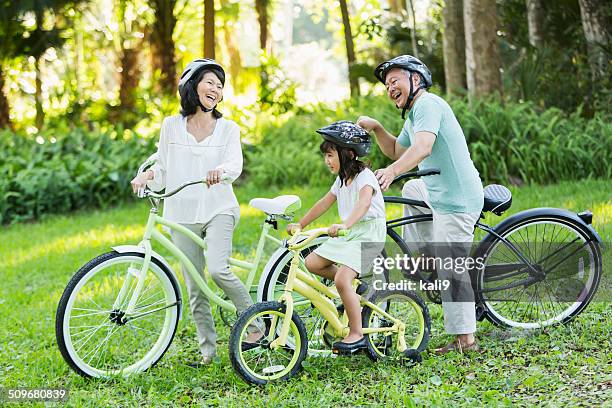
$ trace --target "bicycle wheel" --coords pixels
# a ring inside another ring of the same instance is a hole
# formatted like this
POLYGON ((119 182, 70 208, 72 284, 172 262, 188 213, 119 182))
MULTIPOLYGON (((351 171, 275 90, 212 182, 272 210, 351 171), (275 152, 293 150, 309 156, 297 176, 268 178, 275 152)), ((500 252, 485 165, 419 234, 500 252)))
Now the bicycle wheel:
POLYGON ((144 255, 140 253, 125 253, 109 252, 95 258, 82 267, 69 282, 60 300, 56 315, 56 337, 63 359, 79 374, 86 377, 106 377, 118 375, 127 375, 146 370, 160 360, 173 340, 179 318, 180 290, 168 269, 155 259, 151 260, 139 298, 131 315, 126 315, 125 310, 136 288, 137 278, 144 261, 144 255), (119 307, 112 308, 117 299, 119 307))
MULTIPOLYGON (((366 334, 367 354, 374 361, 386 358, 411 359, 420 359, 418 353, 422 352, 428 344, 431 324, 428 308, 424 302, 415 292, 396 290, 392 291, 377 291, 369 301, 395 318, 400 319, 405 326, 404 336, 405 348, 400 347, 400 340, 398 331, 379 332, 366 334)), ((362 313, 362 328, 380 328, 391 327, 395 324, 386 316, 373 308, 364 305, 362 313)))
POLYGON ((478 300, 485 306, 486 316, 492 323, 503 326, 530 329, 565 323, 577 316, 588 304, 597 290, 601 273, 601 254, 595 238, 589 230, 570 217, 557 215, 535 215, 523 217, 515 222, 507 224, 496 232, 515 247, 533 266, 538 273, 533 272, 508 245, 497 237, 485 239, 477 252, 477 257, 482 257, 484 267, 477 269, 475 286, 478 300))
POLYGON ((306 328, 295 311, 291 318, 286 346, 275 348, 270 348, 270 343, 278 338, 284 321, 287 317, 286 312, 286 305, 279 302, 264 302, 255 304, 244 311, 240 316, 231 331, 229 345, 229 355, 232 366, 238 375, 246 381, 252 384, 262 385, 275 380, 286 380, 298 373, 301 368, 301 363, 306 358, 307 349, 306 328), (263 332, 261 339, 254 343, 247 342, 247 337, 258 330, 263 332), (245 349, 249 346, 253 348, 245 349))

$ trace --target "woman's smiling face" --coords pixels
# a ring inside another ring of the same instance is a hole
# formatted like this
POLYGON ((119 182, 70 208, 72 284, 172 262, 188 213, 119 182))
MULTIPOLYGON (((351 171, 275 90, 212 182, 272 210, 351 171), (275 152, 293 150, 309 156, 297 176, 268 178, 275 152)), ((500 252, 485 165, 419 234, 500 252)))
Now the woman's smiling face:
POLYGON ((223 85, 219 79, 214 73, 209 71, 204 74, 201 81, 198 83, 197 92, 201 103, 208 109, 212 109, 222 100, 223 94, 223 85))

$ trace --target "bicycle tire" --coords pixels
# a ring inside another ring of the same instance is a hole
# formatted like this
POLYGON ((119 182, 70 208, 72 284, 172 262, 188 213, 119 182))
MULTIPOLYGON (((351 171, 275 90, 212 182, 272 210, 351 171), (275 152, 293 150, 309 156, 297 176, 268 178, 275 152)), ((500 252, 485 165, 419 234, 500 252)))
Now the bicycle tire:
POLYGON ((498 238, 491 234, 486 237, 476 250, 475 257, 483 257, 484 268, 479 268, 473 277, 477 301, 484 306, 486 318, 497 326, 531 329, 567 323, 577 316, 588 306, 596 292, 600 281, 602 266, 601 254, 596 235, 584 224, 576 220, 571 213, 559 209, 547 213, 546 209, 536 209, 517 214, 495 228, 495 232, 515 245, 527 259, 543 271, 545 275, 541 281, 527 285, 516 286, 505 290, 503 288, 525 281, 529 275, 524 263, 498 238), (570 250, 576 251, 577 256, 572 257, 570 250), (559 249, 555 253, 549 249, 559 249), (559 258, 559 253, 566 258, 559 258))
MULTIPOLYGON (((141 263, 144 259, 144 253, 120 253, 113 251, 101 255, 93 259, 78 270, 68 283, 60 299, 56 314, 56 337, 61 354, 70 367, 83 377, 110 377, 118 375, 126 376, 138 372, 144 371, 155 365, 163 356, 171 345, 178 323, 180 313, 181 295, 171 271, 153 257, 148 272, 152 274, 151 280, 147 281, 149 285, 141 293, 141 298, 154 303, 138 306, 143 317, 138 321, 140 325, 153 320, 158 303, 164 312, 163 323, 159 336, 155 340, 150 350, 141 350, 138 343, 111 365, 108 361, 112 356, 106 355, 105 360, 109 367, 105 368, 97 367, 91 364, 93 357, 86 363, 85 358, 89 356, 79 352, 97 332, 106 330, 106 337, 96 348, 103 347, 97 360, 100 365, 103 353, 110 350, 101 344, 111 342, 111 335, 119 333, 120 340, 114 343, 116 352, 121 353, 117 346, 129 348, 127 330, 133 334, 139 331, 147 332, 152 326, 146 328, 137 325, 131 320, 122 324, 121 310, 108 310, 94 311, 101 305, 111 305, 117 294, 110 291, 106 303, 96 297, 97 302, 91 297, 95 295, 95 282, 90 290, 87 285, 98 275, 103 277, 102 273, 111 272, 114 265, 141 263), (84 320, 96 320, 99 326, 93 325, 75 334, 81 334, 85 340, 74 339, 71 333, 71 320, 88 317, 84 320), (164 298, 156 301, 156 294, 151 292, 153 277, 159 280, 164 298), (91 301, 91 309, 75 308, 75 302, 80 302, 79 294, 85 294, 91 301), (142 357, 129 363, 121 361, 135 358, 144 352, 142 357), (173 306, 164 308, 161 302, 173 306)), ((109 278, 102 281, 107 287, 120 282, 109 278)), ((131 273, 129 269, 121 274, 131 273)), ((120 279, 121 272, 115 274, 120 279)), ((94 358, 99 351, 95 349, 94 358)), ((98 295, 106 292, 98 291, 98 295)))
MULTIPOLYGON (((414 360, 418 358, 418 354, 426 349, 429 340, 431 328, 431 320, 428 308, 424 301, 415 292, 403 290, 376 291, 370 302, 378 306, 382 303, 386 303, 385 307, 381 307, 392 316, 397 318, 401 317, 402 322, 406 325, 406 334, 409 338, 405 350, 397 351, 396 346, 398 342, 397 333, 390 334, 376 333, 366 334, 366 353, 371 360, 376 361, 396 355, 402 359, 407 358, 414 360)), ((362 328, 381 327, 391 327, 393 324, 375 310, 366 305, 362 312, 362 328)))
POLYGON ((285 304, 278 302, 261 302, 253 305, 245 310, 240 316, 231 330, 229 344, 229 358, 235 372, 248 383, 256 385, 264 385, 269 382, 286 380, 294 376, 301 370, 303 361, 306 357, 308 347, 306 329, 303 323, 295 311, 291 317, 289 335, 293 337, 293 341, 287 342, 287 346, 273 349, 268 346, 278 335, 282 326, 282 319, 287 317, 285 304), (264 338, 256 342, 257 346, 249 350, 243 350, 244 339, 247 334, 247 328, 257 322, 261 325, 263 319, 264 338), (263 317, 268 314, 280 319, 276 321, 274 333, 270 334, 273 318, 263 317), (261 358, 264 353, 266 358, 261 358))

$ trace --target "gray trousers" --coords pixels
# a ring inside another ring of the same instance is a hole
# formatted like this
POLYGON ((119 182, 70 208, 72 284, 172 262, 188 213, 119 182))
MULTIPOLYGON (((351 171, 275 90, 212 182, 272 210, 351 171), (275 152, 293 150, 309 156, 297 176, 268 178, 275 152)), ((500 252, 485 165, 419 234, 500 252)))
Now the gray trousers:
MULTIPOLYGON (((235 225, 235 220, 232 215, 221 214, 214 217, 205 224, 181 224, 201 237, 206 239, 208 271, 214 281, 225 293, 234 304, 239 313, 253 304, 251 297, 242 282, 229 270, 229 260, 232 250, 232 238, 235 225)), ((206 357, 212 357, 216 355, 216 333, 215 326, 208 297, 202 292, 183 265, 182 271, 188 293, 190 308, 196 325, 201 353, 206 357)), ((171 235, 174 243, 188 258, 199 272, 204 275, 205 261, 202 248, 181 233, 173 230, 171 235)))
MULTIPOLYGON (((403 238, 411 249, 420 254, 434 255, 439 259, 463 257, 469 256, 474 234, 474 226, 478 219, 481 212, 469 213, 463 213, 441 214, 426 208, 413 206, 404 206, 404 216, 412 215, 433 214, 433 222, 423 222, 415 223, 404 226, 403 238), (428 247, 427 243, 435 243, 434 248, 428 247)), ((442 281, 447 280, 450 284, 450 289, 441 292, 445 329, 448 334, 468 334, 476 332, 475 304, 473 292, 468 272, 459 273, 447 266, 437 267, 438 278, 442 281)), ((424 182, 419 179, 414 179, 405 183, 402 192, 403 197, 423 201, 431 207, 429 195, 424 182)))

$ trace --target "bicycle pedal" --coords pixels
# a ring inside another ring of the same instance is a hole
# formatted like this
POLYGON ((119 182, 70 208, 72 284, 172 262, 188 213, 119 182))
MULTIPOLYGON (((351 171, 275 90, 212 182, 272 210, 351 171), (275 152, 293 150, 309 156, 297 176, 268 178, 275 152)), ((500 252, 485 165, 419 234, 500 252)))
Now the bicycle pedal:
POLYGON ((364 348, 360 348, 351 350, 347 350, 332 348, 332 353, 338 356, 352 356, 357 354, 365 350, 364 348))

